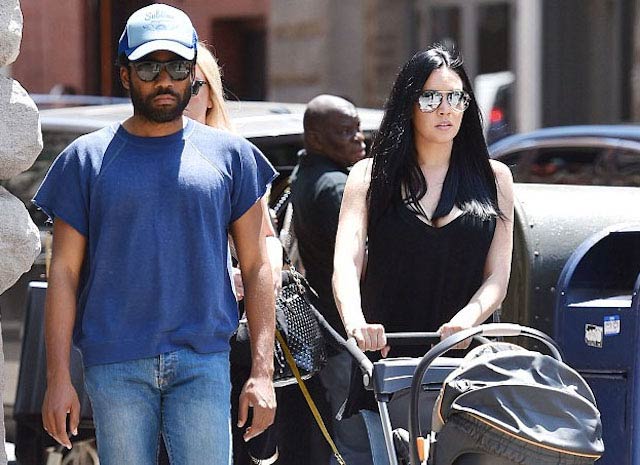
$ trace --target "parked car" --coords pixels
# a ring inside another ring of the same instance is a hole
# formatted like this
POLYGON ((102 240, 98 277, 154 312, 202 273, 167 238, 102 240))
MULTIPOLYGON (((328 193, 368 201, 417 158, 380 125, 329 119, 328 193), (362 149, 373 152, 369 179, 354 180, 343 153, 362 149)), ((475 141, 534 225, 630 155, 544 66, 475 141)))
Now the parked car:
POLYGON ((29 94, 32 99, 40 111, 47 109, 55 108, 78 107, 82 106, 105 105, 122 103, 126 103, 131 100, 127 97, 117 97, 103 96, 83 95, 61 94, 53 94, 29 94))
POLYGON ((525 183, 624 186, 640 187, 640 125, 583 125, 546 128, 523 134, 513 135, 490 145, 489 149, 491 157, 503 162, 511 168, 515 182, 525 183))
POLYGON ((509 71, 503 71, 492 73, 482 74, 477 76, 474 81, 474 93, 483 118, 485 134, 489 145, 499 140, 512 134, 516 131, 513 91, 515 83, 515 76, 513 72, 509 71))
MULTIPOLYGON (((44 147, 37 160, 29 170, 1 184, 23 201, 35 223, 40 228, 43 245, 50 233, 51 225, 47 223, 47 217, 30 202, 53 161, 68 144, 81 135, 124 120, 132 114, 132 105, 116 104, 45 109, 40 112, 44 147)), ((235 131, 248 139, 262 151, 278 171, 279 175, 273 183, 270 198, 270 206, 282 205, 287 194, 288 178, 297 162, 297 154, 303 146, 303 115, 306 105, 265 102, 230 102, 228 106, 235 131)), ((20 452, 24 465, 40 465, 45 447, 53 445, 51 439, 41 430, 39 408, 24 414, 13 425, 11 416, 12 400, 7 408, 7 439, 16 443, 16 453, 20 452)), ((29 282, 45 280, 45 246, 31 269, 23 275, 14 286, 0 296, 3 328, 20 326, 25 316, 29 282)), ((361 127, 368 141, 379 126, 383 111, 359 108, 361 127)), ((30 372, 38 371, 33 378, 43 381, 42 340, 30 341, 31 350, 39 354, 33 366, 27 367, 30 372)), ((33 392, 21 393, 30 402, 37 404, 42 386, 29 386, 33 392)), ((92 439, 92 429, 82 430, 78 440, 92 439)), ((86 452, 88 458, 93 453, 91 443, 87 447, 73 448, 86 452)))
POLYGON ((496 93, 495 99, 489 113, 486 138, 489 145, 512 134, 515 132, 515 115, 513 107, 514 103, 513 93, 514 83, 510 82, 499 87, 496 93))

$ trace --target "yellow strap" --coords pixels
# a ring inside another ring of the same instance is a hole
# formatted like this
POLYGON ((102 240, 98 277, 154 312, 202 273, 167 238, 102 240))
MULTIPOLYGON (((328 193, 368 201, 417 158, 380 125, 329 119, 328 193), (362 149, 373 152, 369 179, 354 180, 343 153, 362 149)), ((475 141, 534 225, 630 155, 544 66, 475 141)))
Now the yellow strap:
POLYGON ((346 463, 340 454, 326 427, 324 422, 306 386, 302 378, 288 346, 280 332, 276 328, 276 336, 282 347, 287 362, 297 380, 299 387, 303 394, 316 421, 326 440, 330 446, 339 465, 346 465, 346 463))

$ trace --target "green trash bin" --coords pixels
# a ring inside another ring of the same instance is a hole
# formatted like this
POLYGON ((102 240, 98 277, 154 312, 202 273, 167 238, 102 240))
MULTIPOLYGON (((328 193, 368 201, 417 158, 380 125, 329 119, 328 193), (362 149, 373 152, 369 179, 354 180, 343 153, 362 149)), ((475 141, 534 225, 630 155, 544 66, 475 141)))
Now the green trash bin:
MULTIPOLYGON (((515 202, 514 247, 511 276, 507 295, 500 312, 501 321, 512 322, 538 329, 548 334, 555 334, 554 313, 557 281, 566 262, 577 247, 589 236, 614 224, 640 222, 640 188, 626 187, 527 184, 515 184, 514 189, 515 202)), ((523 339, 522 344, 537 350, 545 350, 534 343, 523 339)))

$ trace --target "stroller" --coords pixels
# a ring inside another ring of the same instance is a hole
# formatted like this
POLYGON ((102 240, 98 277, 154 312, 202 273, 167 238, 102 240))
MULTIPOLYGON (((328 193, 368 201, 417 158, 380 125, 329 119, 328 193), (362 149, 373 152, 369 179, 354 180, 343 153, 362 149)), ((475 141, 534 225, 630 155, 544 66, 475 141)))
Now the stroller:
MULTIPOLYGON (((576 371, 564 364, 559 351, 553 340, 538 330, 513 324, 493 323, 459 332, 438 343, 422 358, 383 359, 372 364, 351 339, 345 346, 362 370, 365 387, 374 391, 380 415, 390 465, 515 465, 591 465, 603 454, 602 427, 592 391, 576 371), (540 341, 549 349, 551 356, 527 350, 517 345, 489 340, 509 336, 526 336, 540 341), (473 337, 480 339, 481 345, 473 349, 463 358, 449 358, 441 356, 458 344, 473 337), (408 430, 399 428, 393 414, 398 408, 398 402, 408 430)), ((394 333, 387 336, 390 345, 405 343, 410 340, 438 337, 436 333, 394 333)))

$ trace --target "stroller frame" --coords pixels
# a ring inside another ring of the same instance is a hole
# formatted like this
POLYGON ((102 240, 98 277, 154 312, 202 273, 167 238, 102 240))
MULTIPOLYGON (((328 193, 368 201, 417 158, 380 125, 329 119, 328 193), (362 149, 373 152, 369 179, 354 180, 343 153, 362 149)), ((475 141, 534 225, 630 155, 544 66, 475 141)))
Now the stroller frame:
MULTIPOLYGON (((366 389, 374 391, 380 417, 385 443, 390 465, 398 465, 398 457, 393 437, 393 428, 388 406, 393 394, 410 387, 410 402, 408 413, 410 460, 411 465, 421 465, 424 453, 418 450, 417 440, 422 437, 419 422, 419 409, 420 393, 431 384, 441 386, 448 375, 459 366, 462 359, 441 356, 458 344, 472 338, 478 338, 483 342, 490 342, 487 338, 526 336, 542 342, 549 349, 551 356, 562 362, 562 357, 556 344, 549 336, 535 329, 508 323, 490 323, 456 333, 434 345, 422 358, 391 358, 372 363, 358 347, 354 339, 347 340, 345 347, 359 365, 363 375, 363 382, 366 389)), ((438 333, 431 333, 387 333, 387 339, 390 345, 406 344, 411 341, 441 338, 438 333)))
MULTIPOLYGON (((373 388, 381 420, 385 443, 390 465, 398 465, 398 457, 392 433, 393 429, 388 407, 393 395, 398 392, 411 387, 414 373, 421 359, 417 358, 393 358, 375 362, 373 369, 373 388)), ((421 388, 437 386, 437 392, 447 376, 458 367, 461 359, 442 357, 436 359, 424 376, 421 388)), ((429 333, 425 333, 429 336, 434 337, 429 333)), ((393 341, 394 335, 389 338, 393 341)))

